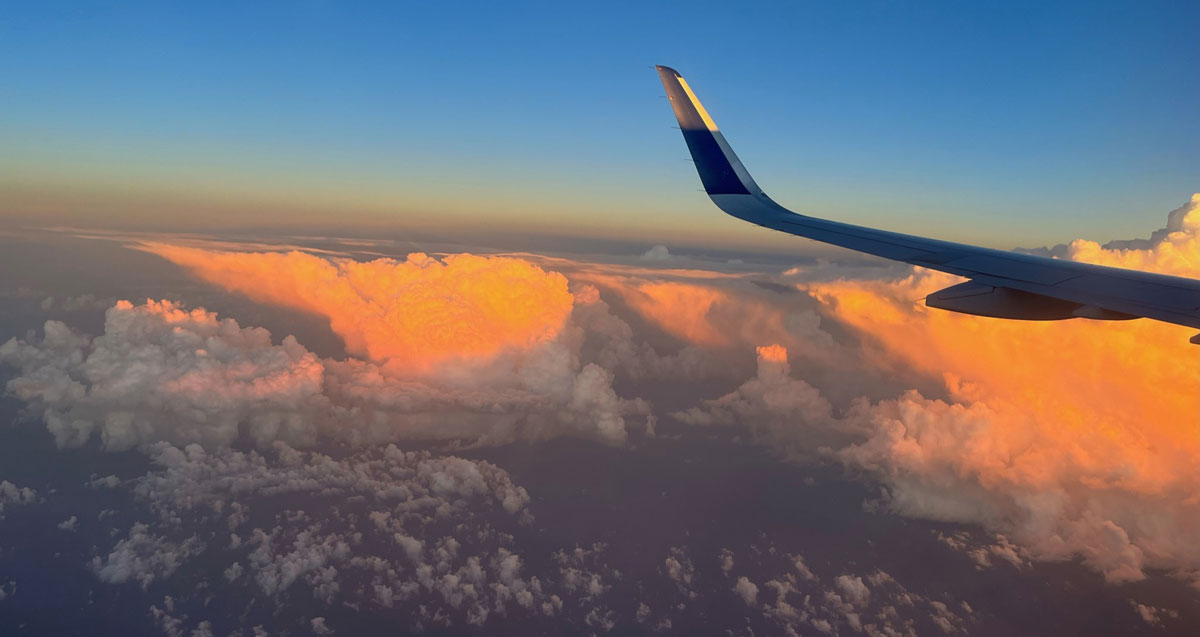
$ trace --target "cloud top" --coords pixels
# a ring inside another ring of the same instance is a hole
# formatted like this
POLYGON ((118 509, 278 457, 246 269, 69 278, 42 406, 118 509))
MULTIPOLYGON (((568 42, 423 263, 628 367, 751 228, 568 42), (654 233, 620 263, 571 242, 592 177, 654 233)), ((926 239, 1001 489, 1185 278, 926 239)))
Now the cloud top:
POLYGON ((507 349, 524 350, 556 338, 574 305, 565 277, 521 259, 460 254, 436 258, 416 252, 401 260, 383 258, 368 262, 322 258, 300 252, 227 252, 151 242, 142 248, 184 267, 199 278, 258 300, 327 317, 334 332, 343 338, 350 353, 377 362, 391 361, 393 369, 422 373, 449 362, 489 361, 507 349))

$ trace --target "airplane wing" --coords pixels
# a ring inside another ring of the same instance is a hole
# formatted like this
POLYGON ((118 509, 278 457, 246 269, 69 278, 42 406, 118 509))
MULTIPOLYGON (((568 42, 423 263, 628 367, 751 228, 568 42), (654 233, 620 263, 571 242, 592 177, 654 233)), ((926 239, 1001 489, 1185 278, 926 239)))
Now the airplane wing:
MULTIPOLYGON (((794 213, 771 200, 753 180, 683 77, 671 67, 656 67, 706 192, 718 207, 730 215, 765 227, 870 254, 962 276, 971 280, 928 295, 927 306, 977 315, 1026 320, 1055 320, 1073 318, 1120 320, 1144 317, 1200 329, 1200 280, 1089 264, 968 245, 853 225, 794 213)), ((1200 344, 1200 333, 1190 341, 1200 344)))

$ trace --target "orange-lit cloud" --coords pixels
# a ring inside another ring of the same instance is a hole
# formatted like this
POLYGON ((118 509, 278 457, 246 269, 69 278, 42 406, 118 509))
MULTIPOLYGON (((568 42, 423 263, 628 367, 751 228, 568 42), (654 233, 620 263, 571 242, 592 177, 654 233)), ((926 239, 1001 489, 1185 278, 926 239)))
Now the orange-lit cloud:
MULTIPOLYGON (((833 416, 812 385, 789 374, 785 353, 778 346, 758 347, 759 374, 734 392, 677 415, 680 420, 700 424, 740 423, 788 453, 804 455, 825 444, 828 455, 874 475, 888 487, 890 508, 911 516, 979 524, 1007 535, 1037 559, 1079 558, 1114 582, 1142 579, 1147 567, 1171 570, 1200 583, 1200 450, 1196 445, 1200 412, 1200 371, 1196 347, 1187 343, 1193 329, 1148 320, 1031 322, 984 318, 927 308, 915 300, 961 279, 917 268, 909 276, 888 280, 847 279, 797 285, 820 303, 824 321, 852 331, 863 345, 857 354, 864 369, 882 369, 899 376, 941 379, 938 398, 912 390, 875 402, 856 400, 844 414, 833 416), (819 434, 844 436, 841 443, 813 439, 819 434)), ((1200 270, 1200 196, 1171 214, 1168 227, 1147 240, 1115 242, 1104 248, 1089 242, 1075 241, 1062 256, 1191 276, 1200 270)), ((870 387, 861 379, 843 378, 865 393, 870 387)))
POLYGON ((261 301, 302 310, 327 317, 334 332, 343 338, 349 352, 374 361, 392 361, 391 369, 422 373, 448 361, 486 362, 507 349, 523 350, 556 338, 574 304, 565 277, 519 259, 459 254, 438 259, 419 253, 410 254, 406 260, 380 259, 368 262, 322 258, 295 251, 251 253, 219 251, 150 242, 142 248, 182 266, 200 278, 261 301))
POLYGON ((619 288, 627 291, 624 298, 634 309, 669 333, 685 341, 695 344, 712 346, 729 344, 729 337, 718 330, 708 318, 718 304, 729 296, 717 288, 678 282, 663 282, 658 283, 643 283, 632 288, 619 288))
POLYGON ((880 366, 912 369, 943 378, 949 401, 927 399, 914 392, 858 415, 875 431, 869 441, 844 453, 851 461, 889 474, 901 495, 896 507, 916 515, 983 522, 990 516, 1040 557, 1063 558, 1079 553, 1114 580, 1139 579, 1144 565, 1200 568, 1200 511, 1195 478, 1200 462, 1196 444, 1200 375, 1190 329, 1146 320, 1112 323, 1078 320, 1066 322, 1015 322, 948 313, 912 304, 912 299, 951 283, 944 275, 921 272, 895 282, 845 282, 812 286, 809 290, 826 304, 830 314, 868 339, 872 359, 880 366), (999 497, 996 506, 983 506, 969 486, 999 497))
MULTIPOLYGON (((1045 435, 1083 449, 1111 440, 1116 457, 1085 455, 1100 466, 1137 467, 1121 478, 1123 485, 1155 490, 1175 478, 1176 462, 1164 466, 1144 453, 1196 459, 1196 422, 1200 409, 1200 376, 1196 348, 1187 342, 1194 329, 1148 320, 1113 322, 1081 320, 1043 322, 990 319, 930 309, 911 300, 955 282, 953 277, 919 269, 910 276, 896 281, 846 281, 805 286, 839 322, 852 326, 874 343, 873 357, 878 365, 907 367, 945 378, 946 387, 954 399, 1009 406, 1044 424, 1045 435)), ((1183 275, 1200 272, 1200 198, 1194 198, 1185 215, 1178 215, 1180 228, 1143 249, 1089 249, 1086 255, 1096 262, 1132 264, 1183 275)))
MULTIPOLYGON (((947 398, 928 398, 915 391, 873 404, 860 402, 837 425, 865 433, 867 439, 834 452, 846 463, 872 471, 888 484, 892 509, 915 516, 977 523, 1006 532, 1038 559, 1080 558, 1116 583, 1144 577, 1146 567, 1180 571, 1193 579, 1200 570, 1200 507, 1198 429, 1200 371, 1195 346, 1187 343, 1194 330, 1150 320, 1116 321, 1018 321, 984 318, 934 310, 912 301, 958 281, 953 277, 919 269, 895 281, 837 281, 799 286, 821 302, 827 317, 859 333, 869 365, 942 378, 947 398)), ((1193 277, 1200 268, 1198 196, 1191 203, 1172 213, 1168 227, 1149 240, 1118 242, 1106 249, 1085 240, 1070 243, 1068 257, 1193 277)))
POLYGON ((1096 242, 1083 239, 1078 239, 1064 246, 1058 246, 1050 251, 1053 255, 1072 260, 1194 278, 1200 275, 1200 193, 1193 194, 1189 202, 1169 214, 1166 227, 1157 231, 1148 239, 1114 241, 1102 246, 1096 242))
POLYGON ((714 349, 754 345, 765 340, 773 340, 796 347, 813 346, 820 338, 815 329, 819 319, 815 314, 790 305, 776 293, 765 292, 747 281, 731 276, 715 277, 696 272, 676 270, 657 274, 632 268, 624 275, 584 271, 573 275, 578 279, 590 282, 617 296, 640 317, 684 343, 714 349), (805 335, 798 339, 797 332, 805 335))
POLYGON ((757 355, 761 360, 773 363, 787 363, 787 349, 781 345, 773 344, 774 345, 762 346, 756 348, 757 355))

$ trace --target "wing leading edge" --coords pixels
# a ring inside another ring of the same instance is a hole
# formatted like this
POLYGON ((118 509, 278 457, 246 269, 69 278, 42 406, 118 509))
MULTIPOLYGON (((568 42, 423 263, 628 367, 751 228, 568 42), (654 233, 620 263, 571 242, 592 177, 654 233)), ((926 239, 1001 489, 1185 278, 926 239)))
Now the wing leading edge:
MULTIPOLYGON (((993 317, 1032 320, 1055 320, 1073 318, 1120 320, 1144 317, 1200 329, 1200 280, 1075 262, 950 242, 853 225, 794 213, 771 200, 750 176, 683 77, 672 68, 656 67, 706 192, 718 207, 734 217, 769 228, 886 258, 966 277, 971 280, 927 296, 926 305, 948 310, 993 317)), ((1200 344, 1200 333, 1190 341, 1200 344)))

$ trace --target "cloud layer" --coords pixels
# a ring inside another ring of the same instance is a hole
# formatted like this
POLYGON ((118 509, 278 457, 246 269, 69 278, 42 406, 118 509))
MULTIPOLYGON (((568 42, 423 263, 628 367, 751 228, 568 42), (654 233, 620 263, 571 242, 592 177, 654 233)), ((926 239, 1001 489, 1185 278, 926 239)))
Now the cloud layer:
MULTIPOLYGON (((537 562, 553 565, 531 575, 513 534, 528 534, 533 519, 529 494, 501 469, 487 462, 420 452, 405 452, 392 445, 372 447, 341 457, 296 450, 281 441, 262 451, 206 450, 196 444, 181 448, 160 442, 148 449, 158 469, 134 482, 134 494, 154 514, 149 521, 134 523, 110 550, 94 558, 90 566, 100 580, 113 584, 136 583, 145 590, 182 569, 203 569, 221 574, 222 602, 243 598, 247 614, 266 603, 268 610, 302 590, 305 607, 351 607, 385 617, 403 616, 412 630, 485 625, 490 616, 569 617, 576 623, 605 623, 604 597, 617 575, 602 566, 596 549, 553 550, 537 562)), ((185 625, 184 610, 173 603, 160 614, 171 625, 185 625)), ((204 612, 207 603, 192 602, 193 611, 204 612)))
MULTIPOLYGON (((324 315, 357 359, 319 358, 290 336, 276 342, 267 331, 168 301, 120 302, 107 310, 104 332, 93 338, 57 321, 47 321, 42 340, 11 340, 0 347, 0 361, 18 370, 7 389, 34 407, 61 446, 79 446, 96 437, 107 450, 193 444, 214 455, 245 439, 266 450, 276 443, 307 449, 326 441, 359 449, 416 439, 498 444, 571 435, 622 445, 642 418, 653 432, 649 399, 684 405, 670 412, 682 425, 739 427, 789 460, 837 462, 883 488, 878 506, 906 516, 979 525, 1000 537, 988 547, 965 547, 979 564, 1079 559, 1114 583, 1139 580, 1153 567, 1195 580, 1200 569, 1200 452, 1194 442, 1200 380, 1188 329, 1154 322, 1019 322, 968 316, 926 308, 915 301, 957 279, 921 269, 843 268, 830 264, 752 275, 571 263, 561 275, 524 258, 420 255, 362 263, 297 253, 243 253, 151 243, 145 248, 183 266, 205 280, 268 303, 324 315)), ((1200 197, 1194 197, 1148 239, 1100 245, 1081 241, 1045 251, 1056 256, 1184 274, 1200 272, 1200 197)), ((135 556, 186 548, 186 537, 161 546, 146 534, 130 533, 128 547, 135 556)), ((768 587, 730 581, 745 604, 762 602, 768 587)), ((173 562, 150 558, 149 574, 165 577, 173 562)), ((835 592, 850 606, 858 588, 848 579, 835 592)), ((687 564, 674 556, 676 573, 683 582, 687 564)))

